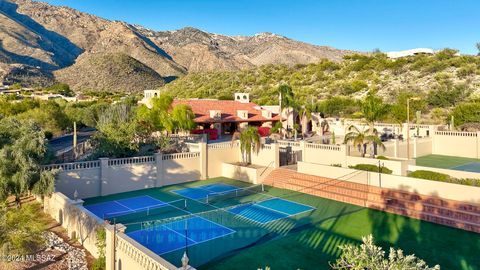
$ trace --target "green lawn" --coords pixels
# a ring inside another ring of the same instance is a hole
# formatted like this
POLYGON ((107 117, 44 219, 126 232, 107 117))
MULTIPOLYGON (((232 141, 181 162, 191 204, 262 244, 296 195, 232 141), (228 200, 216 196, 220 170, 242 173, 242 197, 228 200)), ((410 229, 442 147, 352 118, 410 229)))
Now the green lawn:
MULTIPOLYGON (((408 255, 413 253, 431 265, 438 264, 444 269, 480 270, 480 234, 474 233, 356 206, 282 189, 267 188, 268 194, 281 197, 316 207, 315 211, 303 215, 262 227, 246 222, 234 221, 222 215, 218 216, 205 217, 236 230, 236 233, 230 236, 203 243, 189 248, 189 257, 198 270, 256 269, 270 265, 272 270, 289 269, 330 269, 329 262, 333 262, 340 253, 338 246, 349 243, 359 244, 363 235, 373 234, 378 244, 386 248, 391 246, 403 249, 408 255), (195 265, 195 261, 202 261, 201 265, 195 265)), ((178 199, 178 196, 168 191, 188 186, 203 185, 207 183, 221 182, 244 186, 245 183, 228 179, 219 178, 206 181, 199 181, 187 184, 138 191, 86 200, 86 204, 109 200, 148 194, 164 200, 178 199)), ((161 256, 172 262, 178 263, 184 251, 180 250, 161 256)), ((204 211, 207 206, 191 202, 193 212, 204 211)))
POLYGON ((453 156, 435 155, 431 154, 433 155, 429 155, 416 158, 416 165, 421 166, 440 168, 448 169, 470 163, 476 162, 480 162, 480 160, 478 159, 459 157, 453 156))

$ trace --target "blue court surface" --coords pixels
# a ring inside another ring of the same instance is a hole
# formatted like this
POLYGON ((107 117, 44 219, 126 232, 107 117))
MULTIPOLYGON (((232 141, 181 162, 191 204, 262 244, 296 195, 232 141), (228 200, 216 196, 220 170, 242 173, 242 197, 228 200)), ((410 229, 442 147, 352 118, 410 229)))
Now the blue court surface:
POLYGON ((231 229, 198 216, 185 219, 160 225, 156 225, 152 227, 128 233, 126 234, 136 241, 159 255, 185 248, 186 245, 190 246, 198 244, 235 233, 235 231, 231 229))
POLYGON ((232 191, 239 189, 238 187, 230 185, 220 183, 216 183, 214 184, 206 185, 189 188, 174 190, 172 192, 184 197, 195 200, 204 199, 209 195, 217 193, 232 191))
POLYGON ((480 173, 480 163, 478 162, 474 162, 470 163, 458 166, 452 168, 450 169, 457 170, 472 172, 476 172, 480 173))
POLYGON ((252 204, 242 205, 227 210, 232 213, 259 224, 266 224, 278 220, 292 216, 311 211, 317 209, 307 205, 302 204, 279 198, 270 199, 258 202, 252 204))
POLYGON ((95 204, 90 205, 86 205, 85 208, 94 214, 98 217, 103 219, 109 216, 121 215, 123 214, 136 213, 134 212, 145 210, 152 207, 161 207, 169 205, 164 202, 149 196, 139 196, 135 197, 118 200, 111 201, 95 204))

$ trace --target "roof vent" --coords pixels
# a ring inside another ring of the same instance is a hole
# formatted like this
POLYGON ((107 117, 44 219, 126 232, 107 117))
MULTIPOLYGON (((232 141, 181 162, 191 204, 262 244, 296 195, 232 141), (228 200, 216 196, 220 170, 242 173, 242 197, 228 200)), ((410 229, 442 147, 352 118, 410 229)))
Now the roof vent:
POLYGON ((271 119, 272 117, 272 112, 268 110, 262 110, 261 113, 262 111, 262 115, 264 118, 271 119))
POLYGON ((221 110, 210 110, 209 113, 210 114, 210 118, 217 120, 220 120, 221 118, 221 110))
POLYGON ((248 110, 237 110, 237 117, 241 118, 242 119, 248 119, 248 110))

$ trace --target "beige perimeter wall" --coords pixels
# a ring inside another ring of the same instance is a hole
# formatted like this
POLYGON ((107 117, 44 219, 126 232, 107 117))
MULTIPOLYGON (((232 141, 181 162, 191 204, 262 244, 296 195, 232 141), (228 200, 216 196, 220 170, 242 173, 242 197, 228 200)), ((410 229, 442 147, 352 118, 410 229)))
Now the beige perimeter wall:
POLYGON ((302 162, 298 162, 298 172, 308 174, 343 180, 348 179, 347 181, 371 185, 379 187, 401 190, 427 195, 438 196, 442 198, 473 203, 480 203, 480 187, 475 187, 441 182, 401 176, 358 171, 357 176, 355 170, 344 168, 302 162))
POLYGON ((75 201, 68 198, 63 194, 59 192, 55 192, 49 197, 44 197, 44 212, 50 215, 66 229, 69 237, 78 239, 78 240, 94 257, 98 257, 98 250, 96 244, 96 230, 103 228, 103 221, 92 214, 82 206, 83 202, 82 200, 75 201))
POLYGON ((464 157, 471 158, 479 158, 480 148, 479 142, 480 132, 467 132, 445 131, 436 131, 433 140, 433 154, 443 155, 464 157))

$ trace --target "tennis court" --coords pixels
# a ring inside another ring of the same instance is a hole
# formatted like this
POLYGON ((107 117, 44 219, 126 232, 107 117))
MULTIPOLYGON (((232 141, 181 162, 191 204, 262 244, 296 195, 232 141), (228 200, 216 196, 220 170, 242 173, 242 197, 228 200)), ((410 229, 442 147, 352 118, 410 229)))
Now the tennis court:
POLYGON ((431 167, 465 171, 472 172, 480 172, 480 160, 471 158, 459 157, 454 156, 434 155, 429 155, 416 158, 416 165, 421 166, 431 167))
POLYGON ((235 232, 234 230, 203 218, 194 216, 192 217, 159 225, 155 225, 147 228, 128 233, 129 236, 141 244, 159 255, 185 248, 186 245, 191 246, 229 235, 235 232))
POLYGON ((126 235, 180 268, 182 254, 187 250, 191 266, 201 270, 250 269, 270 267, 274 269, 330 269, 329 265, 340 253, 339 246, 348 243, 358 244, 364 235, 373 234, 378 243, 386 248, 390 246, 401 248, 408 254, 414 253, 431 264, 440 264, 443 269, 479 269, 480 259, 476 254, 480 248, 480 235, 435 224, 321 198, 293 191, 258 185, 254 186, 240 181, 222 178, 209 180, 85 199, 84 207, 96 215, 126 225, 126 235))
MULTIPOLYGON (((225 238, 237 232, 234 228, 246 222, 249 227, 263 226, 299 215, 314 211, 315 207, 266 194, 264 185, 238 186, 220 183, 213 183, 173 190, 169 192, 183 198, 168 201, 155 198, 149 195, 136 196, 85 205, 85 208, 100 218, 121 223, 127 226, 127 235, 160 256, 180 250, 191 249, 197 245, 218 239, 225 238), (197 211, 188 207, 189 204, 203 205, 203 211, 197 211)), ((260 229, 258 235, 261 236, 268 231, 260 229)), ((250 240, 257 239, 252 236, 250 240)))

